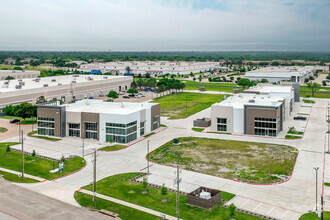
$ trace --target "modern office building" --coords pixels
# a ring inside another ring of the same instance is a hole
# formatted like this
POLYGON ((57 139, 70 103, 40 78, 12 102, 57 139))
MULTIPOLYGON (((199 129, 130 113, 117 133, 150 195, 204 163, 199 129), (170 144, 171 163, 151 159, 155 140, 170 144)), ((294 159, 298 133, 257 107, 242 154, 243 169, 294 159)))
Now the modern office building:
POLYGON ((230 97, 219 103, 216 103, 211 106, 211 130, 217 132, 244 134, 270 136, 277 136, 279 132, 283 130, 283 123, 286 118, 290 116, 294 106, 294 92, 292 86, 280 86, 260 85, 245 93, 240 93, 230 97))
POLYGON ((43 135, 59 137, 65 137, 67 136, 94 139, 104 142, 114 142, 126 144, 160 127, 160 104, 156 103, 127 103, 105 102, 98 100, 81 100, 72 104, 56 105, 40 105, 38 109, 38 134, 43 135))
POLYGON ((245 76, 250 80, 257 80, 261 81, 262 79, 266 79, 270 82, 275 82, 282 81, 282 80, 301 83, 312 74, 313 74, 313 67, 309 66, 302 67, 296 66, 290 67, 284 66, 281 66, 277 67, 268 67, 262 68, 255 70, 246 72, 245 76))
POLYGON ((210 70, 218 70, 221 68, 228 68, 226 67, 220 67, 219 62, 181 62, 159 61, 134 61, 130 62, 113 62, 93 64, 82 64, 80 67, 80 71, 86 72, 90 72, 99 71, 103 73, 108 72, 115 74, 126 74, 126 73, 138 75, 139 74, 143 75, 149 73, 152 75, 174 74, 177 75, 195 73, 204 72, 210 70))
POLYGON ((38 97, 43 96, 47 99, 51 99, 55 98, 63 101, 64 102, 72 102, 72 101, 106 95, 110 90, 119 91, 127 91, 130 87, 134 77, 128 76, 114 76, 92 75, 66 75, 64 76, 42 77, 40 78, 11 80, 0 81, 0 109, 10 104, 18 104, 24 102, 30 102, 34 103, 38 97))
POLYGON ((40 71, 34 71, 16 70, 0 70, 0 80, 4 80, 8 77, 12 77, 16 79, 34 78, 38 77, 40 75, 40 71))

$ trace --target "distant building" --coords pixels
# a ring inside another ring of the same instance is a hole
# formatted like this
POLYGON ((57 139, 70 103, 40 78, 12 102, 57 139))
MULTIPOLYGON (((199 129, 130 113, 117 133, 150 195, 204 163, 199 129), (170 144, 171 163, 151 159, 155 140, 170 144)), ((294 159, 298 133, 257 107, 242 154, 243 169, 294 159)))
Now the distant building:
POLYGON ((75 103, 56 106, 39 106, 38 111, 38 134, 43 135, 61 137, 67 136, 98 140, 102 142, 113 142, 126 144, 160 127, 160 104, 156 103, 128 103, 106 102, 99 100, 84 100, 80 101, 76 101, 75 103))
POLYGON ((58 99, 64 102, 71 102, 76 100, 93 98, 95 97, 107 95, 111 90, 118 91, 127 91, 130 87, 134 77, 128 76, 116 76, 94 75, 65 75, 63 76, 44 77, 31 79, 19 79, 7 81, 0 81, 0 109, 10 104, 18 104, 24 102, 35 102, 38 97, 43 96, 47 99, 58 99))
POLYGON ((270 82, 276 82, 284 80, 293 82, 297 82, 301 83, 313 73, 313 67, 308 66, 304 67, 294 66, 292 67, 280 66, 278 67, 268 67, 262 68, 255 70, 246 72, 245 76, 250 80, 257 80, 261 81, 262 79, 266 79, 270 82))
POLYGON ((13 77, 16 79, 33 78, 35 78, 39 76, 40 75, 40 71, 36 71, 18 70, 0 70, 0 80, 5 80, 8 76, 13 77))
POLYGON ((294 90, 292 86, 276 86, 266 85, 253 88, 246 93, 240 93, 230 97, 221 102, 213 104, 211 107, 211 130, 217 132, 231 133, 270 136, 277 136, 283 129, 283 123, 286 118, 290 116, 294 106, 294 90))
POLYGON ((212 70, 226 69, 228 67, 220 67, 219 62, 183 62, 155 61, 134 61, 130 62, 116 62, 85 64, 80 65, 80 71, 86 72, 97 71, 101 71, 102 73, 109 72, 115 74, 120 74, 122 75, 127 73, 134 74, 138 75, 139 74, 143 75, 147 73, 154 75, 173 74, 178 75, 203 72, 207 71, 212 70))

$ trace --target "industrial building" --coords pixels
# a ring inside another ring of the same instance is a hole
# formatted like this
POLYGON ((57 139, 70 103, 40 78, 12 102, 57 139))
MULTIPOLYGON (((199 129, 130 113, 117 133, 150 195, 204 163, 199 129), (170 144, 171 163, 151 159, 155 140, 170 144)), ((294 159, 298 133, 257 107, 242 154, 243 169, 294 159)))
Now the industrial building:
POLYGON ((12 77, 16 79, 34 78, 38 77, 40 75, 40 71, 34 71, 16 70, 0 70, 0 80, 4 80, 8 77, 12 77))
POLYGON ((159 61, 133 61, 131 62, 113 62, 93 64, 82 64, 80 67, 80 71, 94 73, 92 72, 98 71, 103 73, 108 72, 115 74, 131 74, 136 75, 140 74, 143 75, 149 73, 152 75, 159 75, 168 74, 183 75, 192 73, 196 73, 203 72, 211 70, 218 70, 222 68, 228 68, 226 67, 221 67, 218 62, 181 62, 159 61))
POLYGON ((211 130, 217 132, 244 134, 270 136, 277 136, 279 132, 283 130, 283 123, 291 114, 293 110, 295 97, 294 88, 290 85, 277 86, 267 85, 260 85, 250 89, 250 90, 245 93, 240 93, 230 97, 221 102, 213 104, 211 107, 211 130))
POLYGON ((130 87, 134 77, 128 76, 115 76, 93 75, 66 75, 64 76, 45 77, 30 79, 22 79, 6 81, 0 81, 0 109, 10 104, 18 104, 24 102, 30 102, 34 103, 38 97, 43 96, 47 99, 51 99, 55 98, 64 102, 71 102, 77 100, 107 95, 111 90, 118 91, 127 91, 130 87))
POLYGON ((160 104, 156 103, 127 103, 105 102, 98 100, 90 100, 85 100, 77 101, 73 104, 55 105, 40 105, 38 109, 38 134, 43 135, 59 137, 63 137, 67 136, 94 139, 104 142, 113 142, 126 144, 160 127, 160 104))
POLYGON ((313 74, 313 67, 309 66, 302 67, 296 66, 290 67, 284 66, 281 66, 277 67, 268 67, 262 68, 255 70, 246 72, 245 76, 250 80, 257 80, 262 81, 260 80, 265 79, 271 82, 276 82, 285 80, 286 81, 294 82, 303 83, 306 77, 307 78, 313 74))

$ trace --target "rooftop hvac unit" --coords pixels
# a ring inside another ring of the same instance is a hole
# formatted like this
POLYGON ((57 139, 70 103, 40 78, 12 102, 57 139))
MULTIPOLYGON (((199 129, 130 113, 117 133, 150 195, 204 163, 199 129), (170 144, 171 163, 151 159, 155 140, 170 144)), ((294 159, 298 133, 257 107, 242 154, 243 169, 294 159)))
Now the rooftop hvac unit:
POLYGON ((17 89, 21 89, 23 87, 20 85, 16 85, 15 88, 17 89))
POLYGON ((43 87, 48 87, 48 84, 44 84, 43 87))
POLYGON ((23 81, 19 82, 19 85, 24 86, 25 84, 25 82, 21 82, 23 81))
POLYGON ((76 81, 72 81, 72 83, 76 83, 76 81))
POLYGON ((52 79, 51 82, 56 82, 56 79, 52 79))
POLYGON ((63 83, 58 83, 58 86, 61 86, 62 84, 63 83))
POLYGON ((255 100, 254 99, 250 99, 249 102, 250 103, 255 103, 255 100))
POLYGON ((22 79, 19 79, 18 82, 22 82, 22 79))
POLYGON ((103 79, 107 79, 109 78, 105 76, 104 78, 103 76, 103 79))

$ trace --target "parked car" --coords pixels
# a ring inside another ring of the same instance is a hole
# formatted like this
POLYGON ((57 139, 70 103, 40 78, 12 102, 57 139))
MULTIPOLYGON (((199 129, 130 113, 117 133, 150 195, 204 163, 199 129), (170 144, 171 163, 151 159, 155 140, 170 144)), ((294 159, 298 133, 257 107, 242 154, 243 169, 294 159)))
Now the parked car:
POLYGON ((131 97, 135 97, 135 94, 130 94, 127 96, 131 97))
POLYGON ((145 97, 146 96, 142 93, 138 93, 137 95, 141 97, 145 97))
POLYGON ((122 91, 117 93, 119 94, 117 95, 122 95, 126 94, 122 91))
POLYGON ((11 118, 10 123, 16 123, 21 121, 18 119, 12 119, 11 118))
POLYGON ((129 99, 131 97, 127 96, 123 96, 123 98, 125 98, 129 99))
POLYGON ((301 116, 298 116, 294 117, 294 120, 306 120, 308 118, 301 116))

